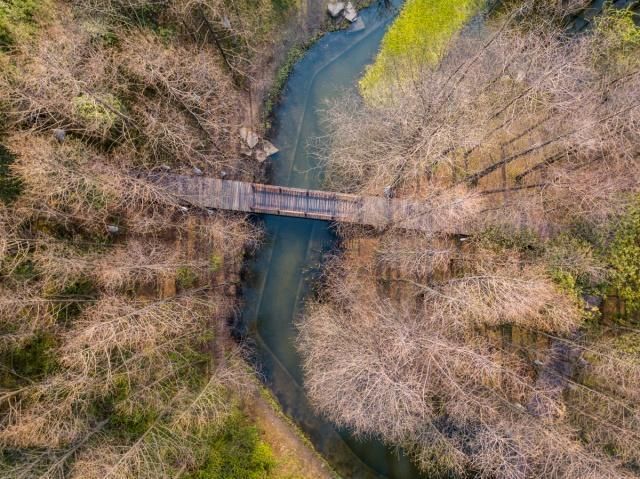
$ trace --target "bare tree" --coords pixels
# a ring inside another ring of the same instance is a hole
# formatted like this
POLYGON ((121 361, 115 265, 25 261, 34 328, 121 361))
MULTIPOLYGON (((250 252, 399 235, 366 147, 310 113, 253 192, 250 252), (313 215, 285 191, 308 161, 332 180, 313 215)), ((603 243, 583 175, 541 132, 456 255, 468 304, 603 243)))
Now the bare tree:
POLYGON ((583 4, 576 2, 525 2, 480 28, 469 28, 450 44, 433 68, 414 57, 376 91, 367 91, 364 100, 351 96, 326 108, 327 146, 322 152, 332 188, 378 195, 390 189, 423 205, 411 214, 433 214, 439 227, 427 232, 343 230, 348 236, 346 254, 329 264, 319 300, 311 302, 300 324, 299 347, 304 358, 305 382, 313 405, 330 420, 359 434, 376 437, 411 450, 420 465, 437 475, 473 473, 479 477, 633 477, 640 435, 633 382, 637 372, 636 355, 608 354, 619 328, 606 339, 590 337, 584 325, 584 293, 607 279, 606 259, 599 252, 607 240, 588 242, 582 229, 599 231, 603 237, 640 191, 638 118, 639 114, 637 46, 622 39, 628 17, 607 11, 588 34, 572 37, 562 27, 583 4), (502 339, 511 331, 543 339, 535 343, 502 339), (446 208, 458 200, 466 206, 451 216, 446 208))

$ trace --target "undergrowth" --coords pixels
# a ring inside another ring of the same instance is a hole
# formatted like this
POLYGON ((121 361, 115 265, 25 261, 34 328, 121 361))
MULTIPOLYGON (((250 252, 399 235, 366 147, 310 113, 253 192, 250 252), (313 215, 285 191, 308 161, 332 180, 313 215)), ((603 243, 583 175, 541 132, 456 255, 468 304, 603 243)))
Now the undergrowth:
POLYGON ((625 303, 626 311, 630 313, 640 311, 640 200, 627 213, 620 223, 609 251, 609 261, 613 269, 611 283, 619 296, 625 303))
POLYGON ((12 46, 18 42, 28 39, 35 31, 39 16, 43 15, 49 5, 48 0, 0 0, 0 49, 5 49, 12 46))
POLYGON ((205 463, 201 469, 185 477, 189 479, 261 479, 271 477, 270 473, 276 465, 276 461, 273 452, 268 444, 262 440, 258 428, 251 424, 250 420, 239 411, 229 417, 219 432, 213 434, 205 463))

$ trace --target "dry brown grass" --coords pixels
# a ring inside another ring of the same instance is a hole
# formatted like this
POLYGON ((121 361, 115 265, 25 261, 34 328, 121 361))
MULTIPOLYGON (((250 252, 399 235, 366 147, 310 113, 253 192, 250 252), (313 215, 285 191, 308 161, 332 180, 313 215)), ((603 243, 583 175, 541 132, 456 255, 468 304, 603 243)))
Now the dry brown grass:
POLYGON ((524 224, 540 231, 583 217, 599 222, 624 208, 628 201, 628 193, 637 191, 640 105, 635 94, 640 84, 637 62, 620 67, 605 66, 597 59, 608 52, 607 36, 598 30, 580 38, 570 37, 546 23, 523 25, 508 20, 505 25, 492 25, 485 31, 467 31, 453 44, 437 68, 418 68, 419 76, 412 82, 400 81, 388 89, 378 101, 365 103, 354 97, 343 99, 328 108, 326 118, 330 134, 325 156, 330 184, 336 189, 381 195, 385 186, 394 186, 399 195, 419 197, 428 203, 438 191, 464 182, 483 195, 488 220, 524 224))
POLYGON ((370 232, 345 228, 348 252, 328 265, 320 299, 310 303, 300 324, 299 347, 304 359, 305 382, 312 404, 330 420, 361 435, 377 437, 412 451, 418 463, 435 477, 467 474, 485 478, 576 477, 635 477, 640 431, 636 398, 638 365, 581 333, 585 317, 581 295, 607 278, 607 268, 596 248, 607 244, 586 241, 620 215, 640 190, 639 80, 637 56, 617 63, 610 37, 598 26, 587 35, 569 36, 557 26, 578 3, 525 2, 533 17, 505 16, 507 22, 466 30, 452 44, 440 64, 433 68, 416 65, 414 81, 401 78, 377 99, 346 98, 327 108, 328 144, 324 153, 330 184, 335 189, 379 195, 390 185, 400 197, 419 198, 434 219, 430 234, 399 231, 370 232), (544 341, 508 341, 500 336, 513 330, 544 341), (369 246, 360 258, 356 246, 366 242, 369 246))
MULTIPOLYGON (((504 268, 501 277, 471 275, 466 279, 476 285, 486 280, 483 292, 475 296, 472 289, 464 296, 455 289, 464 278, 431 282, 429 288, 416 284, 413 299, 406 292, 398 299, 392 299, 367 270, 359 270, 350 263, 343 268, 333 265, 326 284, 327 297, 309 306, 300 327, 299 346, 304 358, 305 382, 312 403, 327 418, 359 435, 379 437, 393 444, 402 444, 414 453, 418 463, 434 473, 462 473, 471 468, 481 477, 525 478, 542 476, 549 473, 558 477, 627 477, 631 475, 595 450, 583 446, 565 417, 563 400, 538 384, 532 367, 517 351, 502 346, 500 342, 484 333, 478 323, 493 325, 502 320, 554 331, 576 326, 565 322, 578 314, 575 306, 567 303, 562 315, 548 308, 549 292, 535 284, 538 276, 508 277, 504 268), (527 406, 533 397, 545 402, 548 409, 560 412, 554 419, 537 417, 527 406), (464 301, 466 305, 453 312, 447 311, 445 305, 464 301), (506 286, 507 291, 518 296, 518 302, 500 294, 506 286), (515 293, 522 283, 528 286, 515 293)), ((596 413, 595 417, 602 427, 623 428, 617 438, 634 437, 634 429, 628 423, 624 429, 614 417, 596 413)), ((614 407, 614 399, 607 395, 608 404, 614 407)), ((554 298, 562 299, 550 286, 554 298)))
POLYGON ((146 180, 148 171, 165 164, 176 170, 191 171, 195 165, 213 176, 224 169, 237 177, 254 174, 253 166, 244 164, 238 154, 242 93, 210 44, 177 29, 175 37, 163 38, 142 22, 130 22, 117 15, 137 6, 129 2, 119 13, 111 9, 116 2, 56 2, 46 32, 29 45, 18 45, 8 58, 13 67, 0 73, 0 101, 9 123, 3 142, 16 157, 10 172, 21 179, 23 188, 17 200, 0 210, 0 355, 8 361, 2 372, 3 389, 0 395, 0 444, 12 457, 0 462, 0 476, 17 478, 120 477, 169 477, 198 467, 204 440, 225 418, 247 376, 240 359, 228 349, 225 321, 237 305, 229 294, 237 280, 244 250, 256 246, 260 234, 241 216, 187 209, 168 192, 146 180), (20 356, 26 354, 33 371, 20 365, 20 356), (53 128, 65 130, 64 141, 54 138, 53 128))

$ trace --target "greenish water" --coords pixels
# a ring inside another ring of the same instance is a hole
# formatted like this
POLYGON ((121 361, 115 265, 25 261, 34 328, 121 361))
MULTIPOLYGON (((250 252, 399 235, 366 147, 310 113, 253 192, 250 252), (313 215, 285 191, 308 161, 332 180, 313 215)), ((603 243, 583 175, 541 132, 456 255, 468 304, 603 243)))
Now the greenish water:
MULTIPOLYGON (((405 456, 375 440, 357 440, 346 431, 339 431, 314 413, 305 396, 299 356, 295 348, 295 322, 300 316, 313 279, 321 266, 323 255, 335 247, 337 239, 330 228, 330 224, 322 221, 261 215, 260 219, 266 230, 265 243, 248 265, 243 290, 245 308, 242 315, 241 335, 255 343, 255 359, 269 386, 277 397, 285 412, 297 422, 318 449, 344 478, 360 479, 379 477, 402 479, 419 477, 418 472, 405 456)), ((311 145, 323 136, 321 111, 327 101, 355 89, 366 65, 372 62, 385 31, 393 16, 394 10, 383 7, 381 2, 360 13, 367 27, 359 32, 338 31, 328 34, 312 47, 296 66, 287 84, 275 116, 275 136, 272 140, 281 152, 272 158, 272 184, 308 188, 321 188, 322 173, 311 145)))
MULTIPOLYGON (((243 291, 245 306, 238 332, 255 346, 255 359, 267 383, 278 399, 284 411, 297 422, 338 473, 345 478, 362 479, 381 477, 403 479, 423 477, 404 455, 375 440, 357 440, 346 431, 338 430, 315 414, 305 397, 300 358, 295 348, 295 322, 301 315, 314 278, 318 274, 324 254, 337 247, 337 239, 327 222, 312 220, 261 215, 259 219, 264 225, 266 233, 265 243, 248 265, 243 291)), ((273 184, 306 188, 322 188, 322 174, 311 146, 324 135, 321 122, 323 108, 326 102, 354 89, 366 66, 373 61, 381 40, 394 12, 377 4, 361 13, 367 28, 359 32, 340 31, 328 34, 312 47, 296 66, 286 86, 281 103, 276 112, 274 144, 282 151, 272 159, 273 167, 271 177, 273 184)), ((575 18, 569 28, 576 31, 583 29, 591 16, 599 12, 604 2, 595 0, 590 7, 575 18)), ((615 7, 629 5, 629 0, 616 0, 615 7)), ((396 7, 403 0, 393 0, 396 7)))

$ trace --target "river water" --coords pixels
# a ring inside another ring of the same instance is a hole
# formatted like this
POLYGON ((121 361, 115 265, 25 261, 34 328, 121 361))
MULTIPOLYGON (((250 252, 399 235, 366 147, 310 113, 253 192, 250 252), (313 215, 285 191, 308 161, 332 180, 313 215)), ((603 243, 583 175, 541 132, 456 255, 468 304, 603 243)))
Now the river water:
MULTIPOLYGON (((243 290, 245 307, 239 332, 246 340, 254 342, 255 359, 268 385, 278 399, 283 409, 303 430, 336 471, 346 479, 364 479, 384 477, 391 479, 418 478, 422 476, 404 455, 375 440, 357 440, 346 431, 336 429, 313 412, 304 393, 300 358, 295 348, 295 322, 302 313, 305 299, 311 291, 311 286, 321 267, 323 256, 337 246, 337 238, 332 231, 329 223, 315 220, 259 215, 265 229, 265 242, 258 252, 248 263, 243 290)), ((322 130, 322 109, 327 102, 357 88, 357 83, 367 65, 372 63, 384 34, 402 0, 392 0, 392 8, 383 7, 383 0, 374 5, 360 13, 367 27, 359 32, 338 31, 327 34, 309 50, 290 76, 275 116, 275 136, 272 141, 281 151, 272 158, 271 184, 316 189, 322 188, 323 173, 311 146, 326 134, 322 130)), ((590 7, 575 18, 568 29, 578 31, 589 26, 589 19, 602 9, 603 0, 595 0, 590 7)), ((615 7, 623 7, 631 3, 627 0, 615 0, 615 7)), ((349 134, 347 124, 344 134, 349 134)))
MULTIPOLYGON (((375 440, 357 440, 344 431, 337 430, 313 412, 304 394, 301 361, 295 347, 295 322, 301 314, 314 277, 318 272, 324 255, 336 246, 337 239, 327 222, 303 219, 261 215, 259 219, 265 228, 265 241, 256 255, 248 262, 243 289, 245 308, 242 315, 242 335, 255 346, 256 361, 268 385, 278 399, 284 411, 295 420, 335 470, 345 478, 361 479, 379 477, 402 479, 419 477, 418 472, 405 456, 375 440)), ((340 31, 327 34, 312 47, 294 69, 283 92, 282 100, 275 114, 273 142, 281 151, 272 158, 271 183, 277 185, 317 189, 321 187, 323 176, 312 146, 322 135, 322 109, 326 102, 356 88, 366 66, 373 61, 381 40, 396 10, 383 6, 383 1, 359 13, 367 28, 358 32, 340 31)), ((395 8, 402 0, 395 0, 395 8)))

